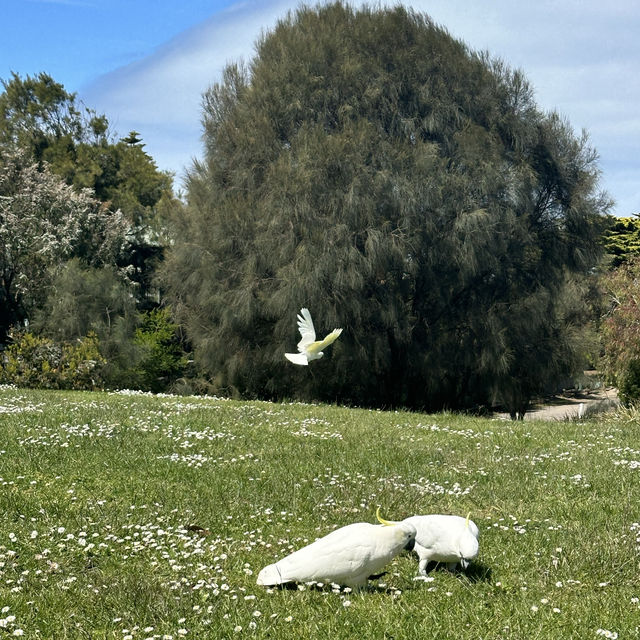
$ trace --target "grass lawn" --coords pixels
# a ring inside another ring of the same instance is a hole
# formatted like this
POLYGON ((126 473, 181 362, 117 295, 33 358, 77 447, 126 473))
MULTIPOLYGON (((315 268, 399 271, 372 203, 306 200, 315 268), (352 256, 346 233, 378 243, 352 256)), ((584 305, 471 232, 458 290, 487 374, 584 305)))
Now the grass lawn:
POLYGON ((120 394, 44 392, 1 388, 0 395, 0 637, 75 638, 253 638, 462 639, 639 638, 640 629, 640 421, 632 413, 581 422, 511 422, 443 414, 368 411, 327 406, 120 394), (429 513, 470 514, 480 529, 480 553, 465 575, 434 569, 427 580, 416 580, 417 557, 405 553, 388 565, 386 574, 361 593, 313 587, 272 591, 255 585, 259 569, 340 526, 359 521, 374 522, 377 505, 388 520, 429 513))

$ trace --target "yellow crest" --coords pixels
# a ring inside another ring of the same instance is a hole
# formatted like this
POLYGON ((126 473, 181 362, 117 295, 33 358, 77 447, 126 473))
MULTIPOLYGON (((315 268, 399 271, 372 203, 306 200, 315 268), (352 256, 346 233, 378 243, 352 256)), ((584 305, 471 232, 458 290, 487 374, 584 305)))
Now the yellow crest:
POLYGON ((397 524, 396 522, 388 521, 384 519, 380 516, 380 507, 378 507, 376 513, 376 517, 377 519, 382 525, 387 526, 391 526, 397 524))

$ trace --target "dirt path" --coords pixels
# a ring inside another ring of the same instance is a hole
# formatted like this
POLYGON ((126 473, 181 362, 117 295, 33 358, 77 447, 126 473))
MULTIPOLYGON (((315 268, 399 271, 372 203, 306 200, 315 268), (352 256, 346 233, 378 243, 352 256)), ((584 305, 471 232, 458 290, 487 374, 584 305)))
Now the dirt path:
MULTIPOLYGON (((534 404, 525 415, 525 420, 561 420, 585 417, 589 414, 611 409, 619 404, 617 391, 614 387, 600 389, 555 396, 540 404, 534 404)), ((500 417, 509 418, 508 414, 500 414, 500 417)))

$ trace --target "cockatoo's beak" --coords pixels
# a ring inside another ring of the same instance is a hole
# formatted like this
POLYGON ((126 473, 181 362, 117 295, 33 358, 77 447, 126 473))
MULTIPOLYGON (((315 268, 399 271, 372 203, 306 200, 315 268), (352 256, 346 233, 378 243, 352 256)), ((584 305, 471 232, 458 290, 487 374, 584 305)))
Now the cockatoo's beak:
POLYGON ((378 507, 376 513, 376 517, 377 519, 382 525, 387 526, 392 526, 398 524, 397 522, 389 521, 388 521, 384 519, 380 516, 380 507, 378 507))

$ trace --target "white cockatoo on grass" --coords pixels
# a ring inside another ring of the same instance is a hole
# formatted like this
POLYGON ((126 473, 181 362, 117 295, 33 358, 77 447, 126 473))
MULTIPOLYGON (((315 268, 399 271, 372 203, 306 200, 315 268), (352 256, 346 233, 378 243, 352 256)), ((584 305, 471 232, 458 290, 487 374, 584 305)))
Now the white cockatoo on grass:
POLYGON ((381 526, 362 522, 342 527, 296 551, 275 563, 267 566, 260 571, 257 580, 257 585, 270 586, 292 582, 329 582, 358 589, 365 585, 369 577, 376 573, 413 541, 416 533, 414 526, 408 522, 388 523, 381 526))
POLYGON ((330 333, 321 341, 316 341, 316 335, 314 325, 309 310, 303 307, 297 317, 298 323, 298 327, 302 337, 297 346, 299 353, 285 353, 285 357, 295 364, 302 365, 308 365, 309 362, 320 358, 324 355, 322 349, 333 343, 342 333, 342 329, 335 329, 330 333))
POLYGON ((431 561, 446 563, 448 569, 453 571, 458 563, 466 570, 470 561, 477 556, 479 548, 478 538, 479 534, 478 528, 472 520, 458 516, 433 514, 434 515, 418 515, 407 518, 401 522, 410 524, 415 528, 416 534, 413 549, 419 556, 419 574, 426 575, 427 564, 431 561))

